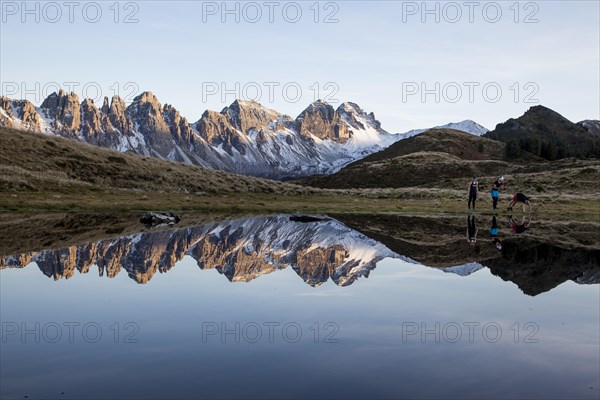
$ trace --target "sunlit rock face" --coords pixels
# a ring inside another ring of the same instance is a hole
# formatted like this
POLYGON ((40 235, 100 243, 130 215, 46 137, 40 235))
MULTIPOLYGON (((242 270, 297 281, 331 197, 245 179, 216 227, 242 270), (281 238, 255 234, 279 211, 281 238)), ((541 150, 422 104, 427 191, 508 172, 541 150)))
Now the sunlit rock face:
POLYGON ((367 155, 385 148, 401 137, 384 131, 372 113, 366 113, 354 103, 344 103, 336 109, 321 100, 311 104, 295 119, 253 101, 237 100, 219 112, 206 110, 196 122, 191 123, 171 104, 162 104, 152 92, 147 91, 140 94, 127 106, 121 97, 104 98, 102 105, 97 105, 90 99, 79 100, 78 95, 61 90, 48 96, 38 108, 28 101, 0 97, 0 126, 65 137, 122 152, 126 152, 241 174, 280 179, 288 179, 335 172, 352 162, 367 155))

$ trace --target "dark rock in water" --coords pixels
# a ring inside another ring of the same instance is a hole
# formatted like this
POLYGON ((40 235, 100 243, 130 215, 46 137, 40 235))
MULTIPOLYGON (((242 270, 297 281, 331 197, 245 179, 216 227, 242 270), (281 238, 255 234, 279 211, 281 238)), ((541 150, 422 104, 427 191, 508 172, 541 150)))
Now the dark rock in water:
POLYGON ((307 223, 314 222, 318 222, 330 220, 328 219, 330 218, 312 216, 306 215, 295 215, 289 217, 290 221, 295 222, 307 223))
POLYGON ((172 212, 165 213, 147 212, 140 218, 140 222, 147 228, 152 228, 162 226, 174 225, 180 222, 180 217, 172 212))

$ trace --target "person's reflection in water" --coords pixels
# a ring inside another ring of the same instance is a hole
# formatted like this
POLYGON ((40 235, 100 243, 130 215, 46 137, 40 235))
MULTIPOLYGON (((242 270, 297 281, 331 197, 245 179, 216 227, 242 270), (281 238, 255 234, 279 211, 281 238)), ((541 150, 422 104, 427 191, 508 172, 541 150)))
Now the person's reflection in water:
POLYGON ((510 222, 511 226, 511 232, 517 234, 521 234, 525 232, 530 227, 531 219, 528 217, 523 216, 521 222, 521 224, 517 224, 513 218, 512 215, 507 217, 509 222, 510 222))
POLYGON ((474 215, 470 216, 467 216, 467 221, 468 225, 467 232, 467 240, 473 250, 477 253, 479 253, 480 249, 479 245, 477 243, 477 237, 478 229, 476 226, 476 220, 474 215))
POLYGON ((502 245, 501 241, 499 237, 501 233, 499 228, 497 222, 496 216, 492 216, 492 225, 489 231, 490 235, 492 238, 493 243, 495 246, 497 250, 501 251, 502 249, 502 245))

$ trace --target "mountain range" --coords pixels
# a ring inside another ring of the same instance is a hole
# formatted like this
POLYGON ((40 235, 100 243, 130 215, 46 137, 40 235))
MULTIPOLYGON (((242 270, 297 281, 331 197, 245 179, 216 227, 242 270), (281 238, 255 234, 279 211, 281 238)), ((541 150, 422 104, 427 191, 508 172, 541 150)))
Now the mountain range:
MULTIPOLYGON (((283 180, 308 176, 331 174, 354 161, 386 148, 395 142, 423 131, 417 130, 401 134, 391 134, 384 130, 374 114, 365 112, 356 103, 346 102, 336 108, 320 100, 312 103, 294 119, 253 101, 237 100, 219 112, 206 110, 198 121, 191 123, 170 104, 162 105, 152 92, 142 92, 128 107, 120 97, 104 98, 103 105, 98 108, 90 98, 80 102, 77 94, 61 91, 49 95, 39 107, 26 100, 14 100, 0 96, 0 126, 40 133, 56 135, 123 152, 128 152, 225 171, 283 180)), ((445 126, 477 135, 484 134, 488 130, 469 120, 445 126)))

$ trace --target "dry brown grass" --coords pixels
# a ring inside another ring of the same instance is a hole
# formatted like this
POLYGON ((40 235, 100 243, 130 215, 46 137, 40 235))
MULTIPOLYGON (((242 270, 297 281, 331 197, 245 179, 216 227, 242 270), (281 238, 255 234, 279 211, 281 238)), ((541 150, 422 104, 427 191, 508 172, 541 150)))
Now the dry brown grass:
POLYGON ((60 191, 60 187, 79 187, 83 189, 102 188, 135 190, 145 192, 205 193, 211 194, 240 193, 307 194, 311 192, 294 185, 234 174, 129 154, 121 153, 62 138, 0 128, 0 190, 4 192, 18 192, 60 191))
MULTIPOLYGON (((73 211, 132 211, 161 210, 239 213, 303 212, 323 213, 332 212, 461 213, 466 209, 466 182, 464 178, 440 179, 436 183, 396 189, 371 188, 363 189, 325 190, 237 175, 128 154, 124 154, 60 138, 16 131, 0 128, 0 211, 37 211, 50 210, 73 211)), ((536 172, 508 175, 508 191, 522 190, 533 197, 536 211, 559 217, 599 220, 597 179, 600 163, 575 160, 565 160, 560 163, 548 164, 557 167, 551 173, 529 167, 536 172), (543 191, 536 191, 539 184, 543 184, 543 191)), ((496 166, 501 161, 467 161, 443 154, 438 157, 443 166, 442 171, 453 170, 445 162, 496 166)), ((416 153, 400 158, 415 168, 413 175, 418 176, 419 168, 424 168, 423 154, 416 153)), ((478 209, 488 211, 491 207, 487 193, 481 193, 478 209)), ((484 176, 481 180, 484 189, 491 181, 493 176, 484 176)), ((372 171, 373 180, 383 175, 380 171, 372 171)), ((393 175, 385 179, 397 179, 393 175)))

